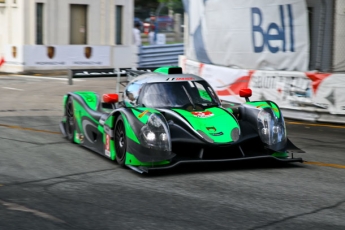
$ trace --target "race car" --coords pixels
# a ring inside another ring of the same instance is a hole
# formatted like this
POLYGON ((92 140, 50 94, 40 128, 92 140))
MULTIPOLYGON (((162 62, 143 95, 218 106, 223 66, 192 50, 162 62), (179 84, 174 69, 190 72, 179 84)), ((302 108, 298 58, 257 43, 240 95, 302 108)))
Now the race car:
POLYGON ((112 93, 101 96, 94 92, 84 91, 70 92, 64 96, 64 115, 60 125, 61 132, 69 141, 81 145, 117 162, 120 166, 126 166, 140 173, 171 168, 181 164, 205 162, 205 163, 260 159, 266 158, 286 162, 302 162, 302 158, 293 158, 294 153, 303 151, 297 148, 287 137, 285 124, 283 116, 277 104, 271 101, 250 101, 251 89, 242 89, 239 95, 247 100, 244 104, 238 104, 220 100, 210 85, 201 77, 191 74, 183 74, 181 67, 161 67, 152 72, 136 71, 136 77, 127 84, 122 94, 122 101, 117 94, 112 93))

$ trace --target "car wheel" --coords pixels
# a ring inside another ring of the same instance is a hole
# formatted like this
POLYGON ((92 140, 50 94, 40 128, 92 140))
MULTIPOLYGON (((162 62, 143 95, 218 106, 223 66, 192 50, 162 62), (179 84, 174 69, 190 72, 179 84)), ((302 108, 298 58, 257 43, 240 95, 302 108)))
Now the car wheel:
POLYGON ((115 126, 115 143, 116 157, 116 161, 117 161, 119 165, 123 166, 125 165, 127 146, 127 141, 125 129, 123 120, 121 116, 121 115, 117 118, 115 126))
POLYGON ((74 142, 75 123, 74 111, 73 102, 73 101, 71 97, 69 97, 67 102, 66 105, 65 109, 66 117, 66 123, 65 128, 66 126, 66 131, 67 139, 72 142, 74 142))

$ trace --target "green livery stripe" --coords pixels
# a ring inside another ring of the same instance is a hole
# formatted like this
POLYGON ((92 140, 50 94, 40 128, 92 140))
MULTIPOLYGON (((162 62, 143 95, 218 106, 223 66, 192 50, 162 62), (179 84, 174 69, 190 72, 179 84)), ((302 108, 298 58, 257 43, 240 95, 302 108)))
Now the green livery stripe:
POLYGON ((115 141, 114 140, 110 140, 110 148, 111 156, 111 160, 115 160, 116 156, 115 141))
POLYGON ((126 152, 126 159, 125 163, 126 165, 139 166, 156 166, 165 165, 170 163, 171 162, 167 160, 158 162, 142 162, 137 159, 134 155, 128 152, 126 152))
POLYGON ((126 132, 126 136, 137 143, 140 144, 140 143, 137 137, 136 136, 134 131, 130 125, 125 115, 123 114, 121 114, 124 121, 125 130, 126 132))
POLYGON ((81 125, 82 117, 87 117, 91 120, 97 125, 100 123, 94 119, 84 108, 84 107, 77 102, 78 101, 73 100, 74 114, 76 121, 77 124, 80 130, 83 132, 82 123, 81 125))
POLYGON ((141 107, 136 107, 138 108, 133 108, 132 111, 134 115, 138 120, 144 124, 146 124, 148 120, 150 115, 153 113, 158 113, 160 112, 156 110, 151 108, 141 107))
POLYGON ((168 74, 169 74, 169 69, 172 68, 180 68, 176 66, 167 66, 165 67, 160 67, 154 70, 153 72, 157 73, 168 74))
POLYGON ((81 91, 77 92, 73 92, 76 94, 81 96, 84 100, 87 105, 93 110, 97 110, 98 101, 98 97, 96 93, 88 91, 81 91))
POLYGON ((114 116, 110 116, 106 119, 105 124, 106 125, 111 128, 115 127, 114 126, 114 116))
POLYGON ((200 130, 209 137, 216 143, 227 143, 233 141, 231 137, 231 131, 235 128, 239 129, 239 125, 232 115, 220 108, 215 107, 204 110, 206 111, 188 111, 180 109, 172 109, 178 113, 186 119, 196 131, 200 130))
POLYGON ((81 142, 79 138, 77 136, 77 132, 75 129, 73 139, 75 143, 80 144, 81 142))
POLYGON ((267 108, 271 108, 273 112, 277 117, 278 118, 280 118, 280 113, 279 109, 275 103, 268 103, 264 101, 258 101, 254 102, 246 102, 246 104, 253 106, 257 108, 261 108, 263 109, 267 108))
POLYGON ((273 157, 282 158, 286 158, 290 155, 288 153, 284 152, 276 152, 272 154, 273 157))

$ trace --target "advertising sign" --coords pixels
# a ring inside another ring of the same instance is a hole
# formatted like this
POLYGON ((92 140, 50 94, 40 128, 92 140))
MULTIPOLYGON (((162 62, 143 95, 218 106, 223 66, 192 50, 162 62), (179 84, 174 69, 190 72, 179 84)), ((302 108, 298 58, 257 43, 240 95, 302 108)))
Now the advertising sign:
POLYGON ((45 66, 53 67, 60 66, 72 67, 85 66, 110 66, 111 52, 111 46, 98 46, 76 45, 65 45, 67 46, 57 45, 50 46, 36 45, 31 46, 29 45, 24 46, 25 56, 25 65, 34 67, 45 66))
MULTIPOLYGON (((253 93, 251 100, 255 101, 270 100, 276 102, 281 108, 286 109, 303 112, 312 112, 325 114, 326 113, 334 115, 345 115, 345 74, 337 74, 313 72, 285 71, 271 71, 259 70, 237 69, 229 68, 206 64, 189 60, 184 57, 180 57, 180 66, 183 67, 185 73, 197 74, 207 80, 215 90, 221 99, 236 102, 244 103, 246 99, 239 97, 239 90, 245 88, 251 88, 253 93)), ((304 118, 300 115, 294 114, 295 118, 304 118)))
POLYGON ((280 0, 270 1, 264 0, 248 1, 226 0, 211 1, 195 0, 184 0, 185 9, 188 15, 188 37, 186 40, 186 58, 204 63, 236 68, 245 69, 278 70, 307 71, 309 58, 309 43, 307 6, 304 0, 280 0))

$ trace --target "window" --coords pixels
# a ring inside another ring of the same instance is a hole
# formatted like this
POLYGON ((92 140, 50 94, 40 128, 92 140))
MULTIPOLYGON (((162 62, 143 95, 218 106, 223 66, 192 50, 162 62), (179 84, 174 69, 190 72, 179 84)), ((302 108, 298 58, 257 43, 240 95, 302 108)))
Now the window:
POLYGON ((186 108, 191 105, 200 107, 217 106, 219 103, 218 99, 214 94, 206 81, 178 81, 173 82, 165 82, 151 83, 146 85, 141 91, 140 96, 138 100, 138 104, 143 106, 150 107, 165 107, 186 108))
POLYGON ((43 44, 43 3, 36 3, 36 44, 43 44))
POLYGON ((123 6, 117 5, 116 8, 115 22, 116 28, 116 35, 115 33, 116 43, 117 45, 121 45, 122 43, 122 29, 123 31, 122 24, 123 10, 123 6))
POLYGON ((87 44, 87 5, 81 5, 74 4, 70 5, 70 44, 87 44))

